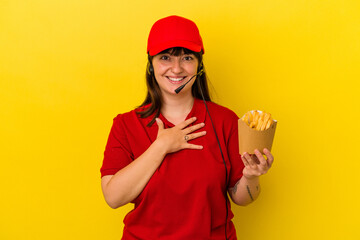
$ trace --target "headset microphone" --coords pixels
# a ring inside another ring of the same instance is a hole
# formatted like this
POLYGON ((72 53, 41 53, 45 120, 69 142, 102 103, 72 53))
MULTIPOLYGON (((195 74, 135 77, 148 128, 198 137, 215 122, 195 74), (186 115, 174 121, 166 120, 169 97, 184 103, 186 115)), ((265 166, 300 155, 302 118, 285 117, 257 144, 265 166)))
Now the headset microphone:
POLYGON ((198 73, 190 78, 187 82, 176 89, 175 90, 176 93, 178 94, 195 76, 200 76, 203 72, 205 70, 201 69, 198 73))

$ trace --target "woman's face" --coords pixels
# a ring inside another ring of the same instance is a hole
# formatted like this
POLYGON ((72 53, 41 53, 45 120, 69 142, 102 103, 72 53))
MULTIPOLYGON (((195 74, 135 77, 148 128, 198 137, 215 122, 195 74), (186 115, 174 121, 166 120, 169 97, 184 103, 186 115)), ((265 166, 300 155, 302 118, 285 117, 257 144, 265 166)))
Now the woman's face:
MULTIPOLYGON (((152 63, 154 70, 154 74, 156 79, 163 94, 176 94, 175 89, 184 84, 192 77, 197 74, 198 63, 198 59, 192 54, 185 54, 183 53, 178 56, 175 56, 168 53, 161 53, 153 57, 152 63)), ((196 78, 193 78, 186 86, 181 92, 182 94, 191 92, 191 87, 194 82, 196 78)))

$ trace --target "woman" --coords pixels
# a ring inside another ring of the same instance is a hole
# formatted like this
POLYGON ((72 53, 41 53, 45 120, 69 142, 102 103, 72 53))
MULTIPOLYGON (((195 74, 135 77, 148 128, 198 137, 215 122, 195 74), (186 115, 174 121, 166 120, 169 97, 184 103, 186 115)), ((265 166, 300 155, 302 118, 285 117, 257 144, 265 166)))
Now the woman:
POLYGON ((228 109, 211 102, 208 91, 202 56, 204 49, 201 37, 195 23, 179 16, 170 16, 159 20, 154 24, 149 34, 147 51, 149 60, 146 73, 148 92, 145 101, 139 108, 127 113, 119 114, 114 120, 105 151, 103 164, 101 169, 103 194, 110 207, 116 208, 131 202, 135 204, 134 209, 124 219, 123 239, 236 239, 236 232, 231 220, 233 216, 227 196, 227 191, 234 203, 240 205, 247 205, 256 199, 260 191, 259 176, 266 173, 271 166, 273 158, 269 150, 264 149, 267 159, 257 150, 252 156, 245 152, 242 158, 238 153, 237 115, 228 109), (179 94, 174 91, 183 85, 179 94), (202 92, 207 104, 202 100, 202 92))

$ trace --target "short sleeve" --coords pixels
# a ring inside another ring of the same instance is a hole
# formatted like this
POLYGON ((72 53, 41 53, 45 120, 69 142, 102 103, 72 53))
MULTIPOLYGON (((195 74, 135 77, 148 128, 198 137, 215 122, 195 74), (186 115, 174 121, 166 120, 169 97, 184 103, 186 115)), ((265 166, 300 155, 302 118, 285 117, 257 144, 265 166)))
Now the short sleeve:
POLYGON ((233 187, 240 179, 242 177, 243 173, 244 165, 241 159, 241 156, 239 152, 238 135, 238 118, 237 116, 234 112, 233 115, 231 123, 231 128, 227 146, 228 146, 228 154, 230 161, 231 166, 230 173, 229 184, 229 188, 233 187))
POLYGON ((126 134, 126 130, 123 117, 120 113, 118 116, 114 118, 113 123, 107 142, 104 153, 104 157, 101 169, 100 168, 101 176, 109 175, 113 175, 133 161, 133 156, 126 134))

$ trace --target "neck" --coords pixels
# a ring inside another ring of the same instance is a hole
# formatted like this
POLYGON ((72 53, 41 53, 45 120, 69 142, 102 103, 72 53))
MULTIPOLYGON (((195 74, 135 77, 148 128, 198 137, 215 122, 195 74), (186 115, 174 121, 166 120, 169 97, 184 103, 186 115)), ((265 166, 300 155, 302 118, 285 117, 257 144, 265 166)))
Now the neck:
POLYGON ((186 117, 190 112, 193 106, 194 101, 194 97, 190 95, 191 96, 183 96, 175 95, 177 96, 173 96, 163 97, 162 102, 161 112, 164 117, 169 121, 176 125, 177 124, 185 120, 186 117))

